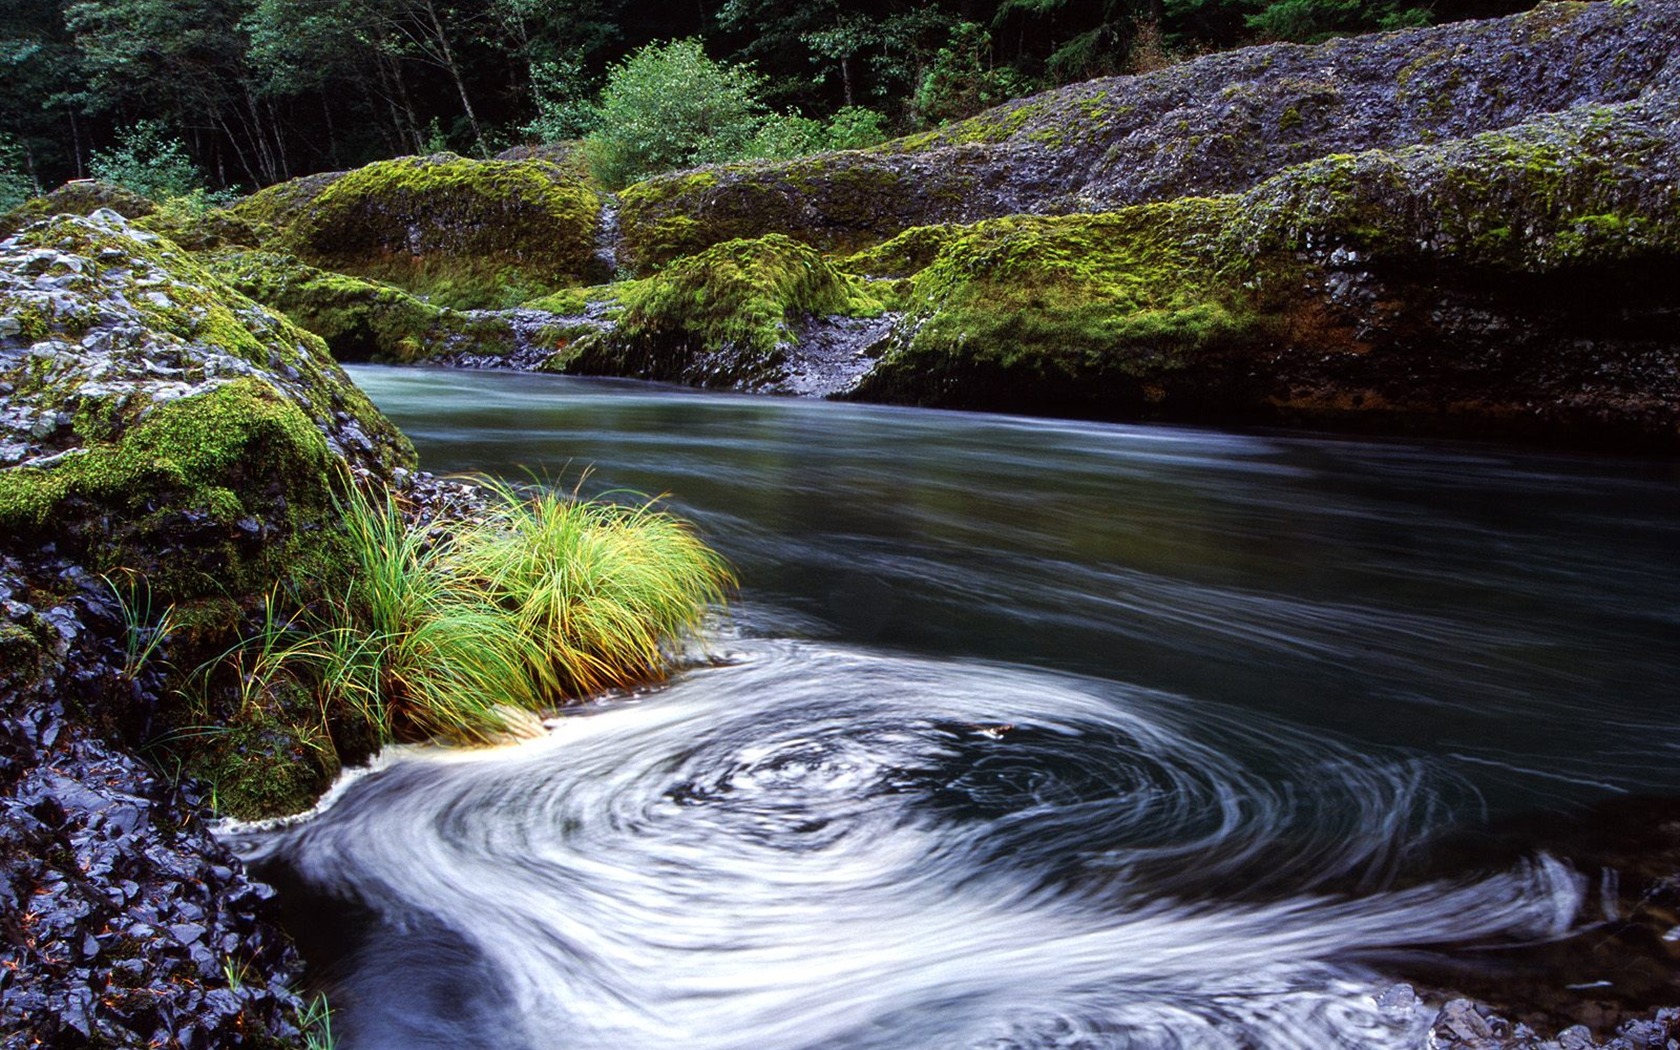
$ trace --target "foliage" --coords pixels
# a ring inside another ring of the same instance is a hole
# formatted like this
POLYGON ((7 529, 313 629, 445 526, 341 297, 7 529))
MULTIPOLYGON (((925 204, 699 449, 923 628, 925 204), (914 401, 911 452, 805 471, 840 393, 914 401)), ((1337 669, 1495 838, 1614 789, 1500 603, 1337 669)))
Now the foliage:
POLYGON ((14 137, 0 132, 0 212, 8 211, 38 195, 40 190, 34 179, 26 170, 26 161, 21 147, 14 137))
POLYGON ((1427 7, 1403 6, 1393 0, 1272 0, 1246 19, 1246 24, 1267 39, 1312 43, 1334 36, 1373 29, 1394 29, 1427 25, 1432 17, 1427 7))
POLYGON ((593 168, 603 183, 616 188, 661 171, 740 157, 746 153, 765 116, 760 96, 762 77, 743 66, 720 63, 707 57, 701 40, 692 38, 644 48, 610 70, 597 106, 596 129, 587 138, 593 168))
POLYGON ((196 199, 206 208, 209 204, 202 174, 190 158, 183 143, 159 121, 143 120, 121 133, 115 146, 93 154, 89 167, 94 178, 123 187, 158 202, 178 198, 196 199))
POLYGON ((924 122, 936 124, 966 117, 1031 90, 1031 83, 1013 70, 996 67, 992 59, 991 39, 985 29, 976 23, 964 22, 953 27, 949 44, 940 50, 918 85, 914 98, 914 110, 924 122))
POLYGON ((831 150, 858 149, 876 145, 885 140, 883 115, 863 107, 843 107, 826 124, 793 112, 772 116, 766 119, 738 159, 788 159, 831 150))
POLYGON ((345 580, 295 618, 267 617, 263 631, 229 656, 252 650, 278 658, 248 660, 247 670, 261 670, 269 690, 288 679, 305 684, 319 698, 323 720, 341 736, 371 731, 379 740, 439 738, 461 742, 488 742, 519 731, 534 713, 601 690, 660 678, 674 659, 671 647, 693 634, 733 581, 724 563, 683 523, 646 501, 633 505, 584 501, 548 490, 530 497, 506 485, 488 483, 488 509, 476 520, 441 532, 409 525, 394 497, 353 493, 340 505, 347 543, 345 580))
POLYGON ((564 56, 535 64, 530 71, 533 98, 538 115, 522 129, 546 144, 583 137, 597 125, 597 115, 589 96, 590 84, 582 64, 575 56, 564 56))

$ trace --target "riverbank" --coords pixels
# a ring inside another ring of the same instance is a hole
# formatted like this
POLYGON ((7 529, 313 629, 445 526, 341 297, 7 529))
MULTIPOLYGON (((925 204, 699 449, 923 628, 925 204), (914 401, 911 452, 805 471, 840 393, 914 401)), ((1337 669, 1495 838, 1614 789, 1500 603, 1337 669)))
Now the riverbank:
MULTIPOLYGON (((1679 282, 1680 57, 1680 4, 1667 0, 1550 4, 1511 18, 1208 56, 1152 73, 1088 82, 1008 104, 948 128, 869 149, 784 161, 717 165, 653 178, 607 195, 566 146, 510 151, 504 159, 406 158, 287 182, 197 219, 152 214, 137 221, 183 240, 223 279, 321 335, 343 360, 440 361, 665 380, 706 387, 1099 419, 1308 426, 1321 429, 1502 439, 1670 455, 1680 444, 1680 360, 1672 335, 1679 282)), ((107 199, 80 189, 29 213, 107 199)))

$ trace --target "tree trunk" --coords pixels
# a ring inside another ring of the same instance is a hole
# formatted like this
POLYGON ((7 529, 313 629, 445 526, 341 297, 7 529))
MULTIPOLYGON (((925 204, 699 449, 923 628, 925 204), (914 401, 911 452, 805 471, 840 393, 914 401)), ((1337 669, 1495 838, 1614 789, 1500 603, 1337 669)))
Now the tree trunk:
POLYGON ((472 104, 444 27, 431 0, 425 0, 425 8, 445 66, 457 89, 480 155, 487 156, 488 151, 482 130, 472 104))

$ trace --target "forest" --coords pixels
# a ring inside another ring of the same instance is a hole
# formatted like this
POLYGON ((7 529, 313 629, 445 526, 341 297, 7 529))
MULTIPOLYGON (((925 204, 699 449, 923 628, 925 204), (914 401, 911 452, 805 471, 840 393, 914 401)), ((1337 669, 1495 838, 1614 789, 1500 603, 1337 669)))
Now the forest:
MULTIPOLYGON (((789 156, 813 149, 864 145, 887 135, 931 127, 1035 90, 1104 75, 1147 70, 1208 51, 1270 40, 1314 42, 1340 34, 1503 14, 1528 5, 1516 0, 1228 0, 698 0, 674 5, 582 0, 7 0, 0 7, 0 56, 9 86, 0 100, 0 202, 8 205, 72 178, 121 174, 125 166, 164 170, 167 191, 245 192, 295 176, 399 155, 447 151, 486 157, 514 145, 574 138, 650 115, 635 108, 681 95, 707 127, 674 148, 664 163, 789 156)), ((632 164, 609 182, 644 174, 632 164)))

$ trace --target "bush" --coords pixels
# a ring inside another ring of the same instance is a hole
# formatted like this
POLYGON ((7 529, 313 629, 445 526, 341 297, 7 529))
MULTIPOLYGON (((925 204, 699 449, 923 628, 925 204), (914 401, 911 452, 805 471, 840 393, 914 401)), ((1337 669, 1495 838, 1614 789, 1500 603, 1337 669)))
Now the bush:
POLYGON ((109 150, 95 150, 90 158, 89 171, 97 180, 121 186, 154 201, 161 202, 178 198, 195 199, 206 205, 210 200, 203 175, 190 158, 183 143, 169 134, 165 125, 156 121, 141 121, 120 134, 118 144, 109 150))
POLYGON ((916 114, 926 123, 937 124, 967 117, 1030 91, 1033 85, 1010 68, 993 68, 991 61, 991 39, 985 29, 976 23, 964 22, 952 27, 949 45, 940 50, 916 89, 913 103, 916 114))
POLYGON ((645 47, 612 68, 594 110, 594 129, 586 139, 588 153, 597 177, 614 189, 658 172, 746 156, 765 119, 765 108, 759 98, 763 78, 746 67, 715 62, 706 56, 699 39, 684 39, 645 47))
POLYGON ((40 191, 35 181, 28 173, 22 148, 11 135, 0 134, 0 212, 6 212, 39 195, 40 191))
POLYGON ((848 106, 838 110, 830 120, 825 148, 835 150, 860 149, 875 145, 885 141, 884 117, 880 112, 857 106, 848 106))

